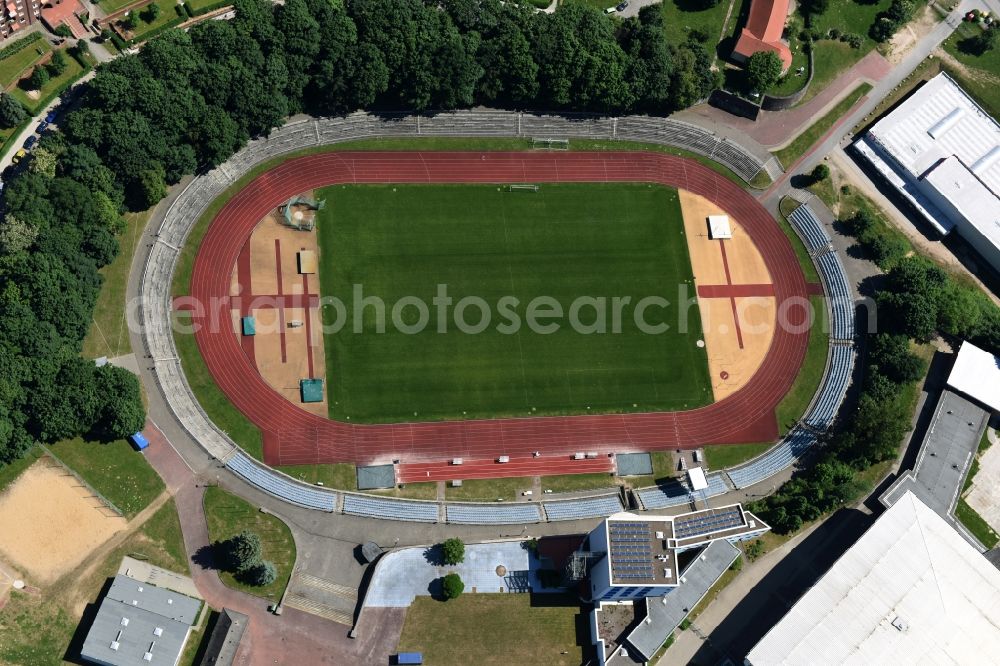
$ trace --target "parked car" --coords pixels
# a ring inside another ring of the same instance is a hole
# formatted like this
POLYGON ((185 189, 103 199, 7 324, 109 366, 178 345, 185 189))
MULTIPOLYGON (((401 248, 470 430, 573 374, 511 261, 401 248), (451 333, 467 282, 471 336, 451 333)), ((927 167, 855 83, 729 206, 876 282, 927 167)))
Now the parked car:
POLYGON ((30 150, 37 141, 37 137, 31 134, 25 141, 23 145, 24 149, 30 150))
POLYGON ((616 11, 621 12, 625 10, 629 5, 629 1, 627 0, 623 0, 615 7, 616 11))
POLYGON ((12 163, 16 164, 28 153, 23 147, 15 153, 12 158, 12 163))
POLYGON ((48 129, 49 125, 48 121, 43 120, 38 126, 36 130, 38 134, 42 134, 43 133, 48 129))
POLYGON ((46 115, 44 119, 46 123, 53 123, 57 116, 57 110, 52 110, 46 115))

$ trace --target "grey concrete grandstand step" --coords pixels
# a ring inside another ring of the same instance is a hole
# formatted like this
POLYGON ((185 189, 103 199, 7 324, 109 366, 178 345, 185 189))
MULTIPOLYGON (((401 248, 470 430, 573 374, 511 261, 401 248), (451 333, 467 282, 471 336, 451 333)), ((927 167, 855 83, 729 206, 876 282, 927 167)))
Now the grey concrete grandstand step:
POLYGON ((285 596, 284 605, 321 617, 346 626, 353 626, 353 608, 350 612, 343 609, 333 607, 299 594, 291 593, 285 596))
POLYGON ((303 572, 297 572, 294 577, 294 581, 297 587, 304 586, 320 589, 353 602, 356 602, 358 598, 358 589, 346 586, 303 572))

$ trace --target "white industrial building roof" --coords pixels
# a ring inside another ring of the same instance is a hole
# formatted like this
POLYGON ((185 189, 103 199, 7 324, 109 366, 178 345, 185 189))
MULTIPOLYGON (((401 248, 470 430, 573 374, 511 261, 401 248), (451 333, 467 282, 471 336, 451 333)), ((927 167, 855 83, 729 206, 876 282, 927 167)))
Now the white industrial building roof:
POLYGON ((962 344, 948 379, 948 385, 956 390, 981 403, 993 411, 1000 412, 1000 358, 975 346, 966 340, 962 344))
POLYGON ((750 652, 746 661, 755 666, 778 664, 974 664, 1000 653, 1000 572, 938 515, 909 491, 884 514, 785 615, 750 652))
POLYGON ((711 239, 732 239, 732 231, 728 215, 710 215, 708 220, 710 235, 711 239))
POLYGON ((1000 193, 1000 125, 982 109, 945 73, 941 73, 926 83, 894 110, 873 126, 869 134, 906 169, 917 179, 943 159, 954 155, 994 193, 1000 193))

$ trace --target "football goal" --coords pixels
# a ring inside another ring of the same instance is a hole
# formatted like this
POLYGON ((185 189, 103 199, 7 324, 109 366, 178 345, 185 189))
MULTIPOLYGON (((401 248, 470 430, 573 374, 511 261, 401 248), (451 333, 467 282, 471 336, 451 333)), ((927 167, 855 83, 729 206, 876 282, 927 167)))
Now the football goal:
POLYGON ((534 149, 563 150, 569 150, 569 139, 543 138, 532 138, 532 145, 534 149))

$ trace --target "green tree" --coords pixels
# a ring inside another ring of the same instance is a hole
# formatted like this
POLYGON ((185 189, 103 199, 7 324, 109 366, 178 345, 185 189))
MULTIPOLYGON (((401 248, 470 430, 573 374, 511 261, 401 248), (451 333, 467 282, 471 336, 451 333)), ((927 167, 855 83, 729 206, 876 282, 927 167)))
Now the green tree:
POLYGON ((32 159, 29 164, 29 169, 33 172, 44 176, 51 179, 55 177, 57 157, 53 151, 41 145, 33 151, 32 159))
POLYGON ((0 224, 0 250, 7 255, 14 255, 27 250, 31 247, 38 235, 38 229, 20 220, 12 214, 7 214, 0 224))
POLYGON ((277 577, 277 573, 275 565, 271 562, 266 560, 262 560, 248 569, 245 574, 244 578, 249 584, 260 587, 269 585, 275 581, 277 577))
POLYGON ((443 577, 442 586, 443 595, 446 600, 454 599, 460 596, 464 590, 464 583, 461 578, 457 573, 450 573, 443 577))
POLYGON ((50 60, 46 66, 47 72, 53 77, 57 77, 67 70, 68 62, 64 52, 65 51, 59 50, 54 51, 50 60))
POLYGON ((457 538, 448 538, 441 545, 443 560, 445 564, 453 566, 464 562, 465 548, 463 541, 457 538))
POLYGON ((231 572, 244 574, 248 573, 258 565, 262 563, 262 545, 259 535, 249 530, 243 530, 225 542, 224 546, 225 552, 226 566, 231 572))
POLYGON ((145 423, 146 415, 141 396, 141 389, 137 378, 127 370, 109 364, 97 369, 95 375, 97 389, 103 403, 98 419, 93 428, 94 435, 101 439, 108 440, 123 439, 142 429, 145 423))
POLYGON ((817 183, 830 177, 830 168, 825 164, 820 163, 814 168, 810 174, 812 181, 817 183))
POLYGON ((15 98, 6 91, 0 94, 0 127, 7 128, 11 128, 16 126, 23 122, 28 118, 28 114, 22 104, 15 98))
POLYGON ((752 91, 763 94, 775 85, 781 77, 783 64, 779 56, 774 51, 758 51, 748 59, 746 68, 749 85, 752 91))
POLYGON ((36 66, 28 79, 28 88, 31 90, 40 90, 50 79, 49 73, 44 66, 36 66))
POLYGON ((157 3, 153 2, 153 3, 148 4, 142 12, 142 20, 149 24, 155 22, 162 12, 161 8, 157 3))
POLYGON ((127 32, 133 32, 138 28, 139 22, 139 13, 135 10, 131 10, 121 21, 121 25, 127 32))
POLYGON ((133 189, 135 210, 146 210, 166 196, 167 190, 165 168, 157 162, 152 168, 148 168, 140 172, 133 184, 133 189))

